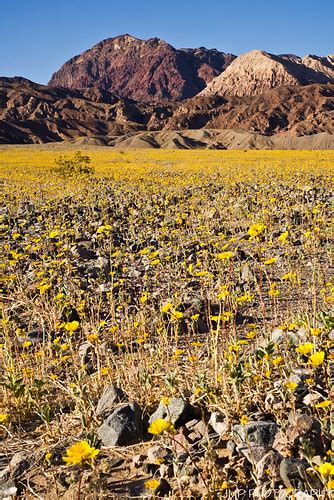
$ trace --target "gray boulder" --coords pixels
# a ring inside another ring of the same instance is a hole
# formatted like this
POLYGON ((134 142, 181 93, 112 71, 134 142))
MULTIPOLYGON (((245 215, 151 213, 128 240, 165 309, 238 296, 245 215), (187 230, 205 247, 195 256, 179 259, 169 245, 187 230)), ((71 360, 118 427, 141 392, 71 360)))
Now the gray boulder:
POLYGON ((272 446, 276 434, 278 430, 278 426, 274 422, 258 421, 259 422, 253 421, 245 425, 233 425, 233 433, 234 439, 237 445, 237 450, 240 452, 253 464, 259 462, 267 453, 272 446))

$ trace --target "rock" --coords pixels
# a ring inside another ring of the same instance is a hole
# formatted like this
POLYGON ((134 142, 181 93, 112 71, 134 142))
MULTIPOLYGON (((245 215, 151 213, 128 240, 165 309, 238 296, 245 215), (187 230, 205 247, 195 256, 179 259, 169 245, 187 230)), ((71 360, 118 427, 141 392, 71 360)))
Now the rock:
POLYGON ((185 428, 189 430, 193 430, 193 429, 195 426, 199 421, 200 420, 194 419, 192 420, 191 420, 186 423, 185 424, 185 428))
POLYGON ((110 273, 111 269, 110 266, 110 259, 106 258, 108 257, 101 256, 97 259, 96 263, 99 269, 106 278, 110 278, 110 273))
POLYGON ((204 421, 201 420, 197 422, 193 428, 193 431, 197 433, 202 436, 204 436, 207 434, 208 430, 206 425, 204 421))
POLYGON ((16 452, 13 456, 9 463, 4 469, 0 471, 0 499, 11 499, 16 495, 18 491, 17 484, 18 480, 28 472, 34 463, 36 459, 35 454, 28 454, 24 452, 16 452))
POLYGON ((142 454, 136 454, 138 455, 134 455, 132 459, 133 466, 136 468, 138 468, 142 467, 147 457, 146 455, 142 454))
POLYGON ((91 374, 95 372, 97 369, 97 356, 95 348, 90 342, 86 341, 79 346, 78 351, 82 367, 83 367, 87 374, 91 374))
POLYGON ((15 484, 12 480, 8 480, 3 483, 0 484, 0 499, 7 500, 9 500, 17 496, 18 489, 15 484))
POLYGON ((252 271, 251 270, 250 266, 249 266, 246 264, 242 266, 241 277, 241 281, 247 283, 254 280, 254 275, 252 271))
POLYGON ((280 397, 276 394, 272 392, 269 392, 266 397, 265 399, 265 403, 264 403, 266 411, 270 411, 275 410, 281 407, 282 403, 282 401, 280 397))
POLYGON ((76 245, 71 248, 71 252, 76 258, 86 260, 90 260, 97 259, 97 257, 96 253, 86 246, 82 244, 77 244, 79 245, 76 245))
POLYGON ((170 450, 162 446, 158 445, 150 447, 147 451, 147 458, 150 463, 156 464, 158 460, 165 460, 168 455, 170 454, 170 450))
POLYGON ((197 328, 200 334, 201 333, 208 333, 210 331, 209 328, 208 324, 202 319, 200 318, 198 318, 197 323, 197 328))
POLYGON ((133 268, 129 271, 128 276, 130 278, 140 278, 141 274, 140 271, 137 270, 133 268))
POLYGON ((226 448, 232 457, 236 452, 236 448, 237 449, 236 445, 233 440, 228 440, 226 444, 226 448))
POLYGON ((288 420, 288 425, 286 429, 281 429, 276 435, 273 444, 273 448, 285 456, 290 454, 296 447, 305 448, 309 451, 313 450, 313 455, 317 454, 322 455, 325 451, 325 439, 322 435, 321 425, 318 421, 309 415, 304 414, 290 413, 288 420))
POLYGON ((287 331, 282 330, 284 329, 279 328, 275 328, 272 333, 271 336, 271 342, 275 343, 276 344, 280 344, 297 345, 298 343, 298 337, 296 333, 295 332, 287 331))
POLYGON ((244 425, 238 424, 233 426, 233 434, 236 442, 239 442, 243 444, 248 444, 252 446, 262 446, 265 448, 269 448, 272 446, 276 434, 279 427, 273 422, 259 421, 261 422, 252 421, 244 425))
POLYGON ((258 461, 255 466, 255 470, 256 476, 258 480, 262 480, 268 477, 267 472, 268 471, 270 472, 270 476, 274 481, 278 481, 280 477, 280 463, 283 457, 276 451, 271 450, 263 456, 263 458, 258 461))
POLYGON ((182 398, 171 398, 167 407, 162 401, 160 403, 156 411, 150 416, 149 422, 151 423, 158 419, 162 419, 169 420, 173 423, 176 428, 195 418, 197 413, 195 408, 187 401, 182 398))
POLYGON ((230 426, 226 418, 222 413, 218 412, 213 412, 210 417, 209 422, 214 431, 218 433, 219 435, 223 435, 229 432, 230 430, 230 426))
MULTIPOLYGON (((21 128, 17 140, 22 143, 51 141, 59 139, 59 135, 65 135, 70 140, 84 135, 87 144, 114 145, 132 147, 152 139, 149 130, 166 130, 161 134, 155 134, 154 141, 155 147, 160 147, 169 142, 186 142, 190 138, 195 148, 209 147, 214 141, 219 148, 224 148, 229 139, 239 148, 243 143, 244 148, 264 147, 284 149, 305 148, 304 140, 307 134, 307 146, 316 149, 320 147, 333 149, 328 116, 323 110, 331 106, 334 93, 333 88, 326 85, 315 85, 297 86, 293 88, 279 87, 260 96, 236 99, 232 96, 187 101, 187 105, 175 105, 165 101, 148 108, 143 101, 134 103, 96 88, 87 88, 87 81, 84 89, 77 93, 66 92, 62 89, 51 89, 15 78, 0 82, 4 105, 2 117, 11 116, 12 126, 21 128), (31 110, 29 104, 31 98, 36 102, 35 107, 50 106, 53 112, 41 119, 44 126, 31 129, 31 122, 36 119, 35 110, 31 110), (218 129, 212 130, 207 138, 203 134, 200 140, 195 140, 189 129, 204 127, 214 129, 219 125, 218 129), (263 134, 276 134, 288 130, 288 135, 284 138, 267 138, 264 144, 263 134), (130 125, 134 137, 123 140, 124 134, 128 133, 130 125), (296 127, 303 132, 304 138, 295 137, 296 127), (104 122, 104 138, 101 135, 100 122, 104 122), (232 136, 229 130, 223 133, 221 129, 234 129, 232 136), (320 140, 318 132, 324 132, 324 137, 320 140), (111 143, 106 136, 114 136, 111 143), (56 113, 58 118, 56 122, 52 119, 56 113), (92 122, 92 110, 94 108, 94 121, 92 122), (239 131, 240 127, 248 133, 239 131), (253 132, 256 122, 256 133, 253 132), (310 108, 309 102, 314 103, 310 108), (120 136, 117 140, 115 134, 120 136), (251 107, 253 112, 249 113, 251 107)), ((4 140, 10 143, 12 139, 10 128, 4 132, 4 140)), ((88 272, 98 276, 99 269, 96 265, 88 272)), ((90 261, 79 259, 78 264, 90 264, 90 261)), ((193 286, 200 287, 199 280, 193 280, 193 286)), ((84 290, 86 285, 82 280, 79 286, 84 290)), ((82 267, 83 276, 87 266, 82 267)), ((128 81, 133 86, 133 78, 128 81)), ((126 63, 123 70, 128 71, 126 63)))
POLYGON ((165 464, 165 463, 160 465, 159 472, 160 476, 163 478, 168 477, 166 478, 171 478, 174 476, 174 472, 173 465, 171 464, 165 464))
POLYGON ((194 431, 190 433, 187 438, 190 444, 194 444, 201 440, 203 436, 203 435, 194 431))
POLYGON ((11 460, 5 469, 1 473, 1 478, 6 477, 10 477, 14 479, 20 478, 23 474, 29 470, 33 464, 35 460, 35 456, 32 454, 28 454, 24 452, 16 452, 13 456, 11 460))
POLYGON ((97 434, 102 441, 103 445, 107 447, 118 446, 126 446, 140 442, 142 438, 142 411, 136 402, 122 405, 115 409, 97 430, 97 434))
POLYGON ((278 429, 278 426, 272 422, 261 421, 259 422, 250 422, 245 425, 233 425, 233 434, 235 441, 237 444, 237 451, 241 452, 251 463, 255 464, 263 458, 271 447, 278 429))
POLYGON ((120 403, 124 400, 126 396, 124 392, 119 388, 115 386, 111 385, 106 387, 105 388, 98 402, 96 410, 96 416, 106 418, 113 410, 116 404, 120 403))
POLYGON ((318 59, 312 56, 308 56, 308 58, 301 58, 282 55, 276 56, 261 50, 253 50, 240 55, 230 64, 226 70, 212 80, 208 84, 199 95, 206 96, 221 95, 219 96, 227 95, 246 96, 263 94, 276 87, 285 86, 295 86, 302 85, 306 78, 309 82, 329 83, 333 81, 334 77, 334 73, 331 68, 329 76, 328 71, 323 63, 319 61, 319 71, 314 71, 313 67, 318 59))
POLYGON ((297 458, 284 458, 280 464, 280 476, 284 484, 288 488, 294 488, 302 491, 306 490, 310 487, 315 489, 319 491, 322 490, 322 485, 318 478, 313 475, 308 474, 306 470, 310 467, 306 460, 301 460, 297 458))

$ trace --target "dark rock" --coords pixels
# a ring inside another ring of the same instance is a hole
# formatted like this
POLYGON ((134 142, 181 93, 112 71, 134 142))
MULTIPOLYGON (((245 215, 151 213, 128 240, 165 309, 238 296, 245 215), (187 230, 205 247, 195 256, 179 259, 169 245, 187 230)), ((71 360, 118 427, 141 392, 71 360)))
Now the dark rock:
POLYGON ((282 429, 277 433, 272 447, 283 454, 297 450, 305 449, 308 454, 317 455, 315 454, 323 455, 326 449, 324 436, 322 434, 321 426, 318 420, 306 414, 291 413, 288 419, 289 424, 286 429, 282 429))
POLYGON ((298 490, 305 490, 308 485, 312 485, 316 489, 321 490, 322 488, 320 481, 316 479, 314 475, 307 474, 307 470, 310 466, 305 460, 301 460, 297 458, 284 458, 280 464, 280 476, 284 484, 288 488, 294 488, 298 490))
POLYGON ((113 410, 116 404, 120 403, 124 400, 126 396, 124 392, 119 388, 115 386, 111 385, 112 386, 106 386, 98 402, 96 410, 96 416, 106 418, 113 410))
POLYGON ((95 372, 97 369, 97 354, 95 348, 92 344, 87 341, 81 344, 78 349, 78 353, 80 358, 81 364, 87 374, 91 374, 95 372))
POLYGON ((259 422, 250 422, 245 425, 233 425, 233 434, 235 441, 237 444, 237 450, 243 454, 250 462, 254 464, 261 460, 272 446, 278 428, 276 424, 272 422, 261 421, 259 422))
POLYGON ((114 410, 98 429, 97 434, 102 441, 103 445, 108 447, 117 446, 126 446, 140 442, 142 438, 142 411, 136 402, 123 405, 114 410))
POLYGON ((71 253, 77 258, 79 258, 85 260, 92 260, 97 259, 97 256, 95 252, 86 246, 82 244, 78 244, 71 248, 71 253))
POLYGON ((209 331, 209 327, 205 321, 203 319, 199 318, 198 317, 197 324, 197 328, 200 334, 201 333, 208 333, 209 331))
POLYGON ((148 423, 151 423, 158 419, 162 419, 169 420, 173 423, 175 427, 178 427, 193 419, 197 417, 197 412, 195 408, 187 401, 182 398, 171 398, 167 407, 162 401, 160 403, 157 409, 151 416, 148 423))
POLYGON ((233 426, 233 434, 236 442, 247 445, 256 446, 262 446, 265 448, 270 448, 273 444, 276 433, 277 433, 278 427, 274 422, 269 422, 263 421, 257 422, 253 421, 244 425, 238 424, 233 426))

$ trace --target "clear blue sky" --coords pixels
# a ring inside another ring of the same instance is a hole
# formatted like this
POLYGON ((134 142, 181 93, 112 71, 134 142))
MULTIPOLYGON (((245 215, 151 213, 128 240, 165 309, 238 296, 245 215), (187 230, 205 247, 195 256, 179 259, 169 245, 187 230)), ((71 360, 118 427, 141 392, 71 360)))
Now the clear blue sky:
POLYGON ((333 22, 334 16, 334 0, 328 0, 132 0, 1 0, 1 16, 0 43, 1 49, 0 76, 22 76, 41 83, 46 83, 54 71, 69 58, 89 48, 103 39, 125 33, 141 38, 160 37, 176 47, 193 47, 204 46, 238 54, 254 49, 261 49, 276 53, 294 53, 300 55, 310 53, 324 55, 334 52, 333 22))

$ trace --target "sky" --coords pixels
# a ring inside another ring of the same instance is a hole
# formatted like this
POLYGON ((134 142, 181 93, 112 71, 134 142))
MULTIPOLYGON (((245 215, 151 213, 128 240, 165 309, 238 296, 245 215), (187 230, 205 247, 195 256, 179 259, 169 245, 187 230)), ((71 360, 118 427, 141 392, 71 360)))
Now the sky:
POLYGON ((158 36, 178 48, 203 46, 233 53, 237 55, 255 48, 278 54, 283 53, 327 55, 334 52, 334 38, 333 34, 334 0, 190 0, 0 0, 2 22, 0 32, 0 76, 23 76, 39 83, 46 84, 54 71, 70 58, 88 49, 103 39, 127 33, 145 39, 158 36))

